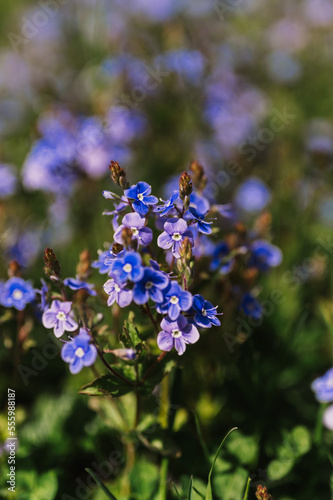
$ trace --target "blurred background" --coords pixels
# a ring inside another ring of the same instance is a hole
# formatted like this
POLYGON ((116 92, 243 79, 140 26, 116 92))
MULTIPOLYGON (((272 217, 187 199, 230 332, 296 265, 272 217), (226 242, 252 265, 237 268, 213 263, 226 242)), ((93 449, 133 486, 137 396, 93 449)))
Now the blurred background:
MULTIPOLYGON (((219 306, 224 313, 222 325, 184 355, 181 397, 175 419, 175 440, 181 451, 170 458, 169 473, 179 491, 185 493, 191 473, 200 492, 208 474, 192 413, 197 413, 209 453, 213 453, 228 430, 236 425, 241 430, 231 436, 217 463, 214 485, 222 500, 242 499, 248 475, 253 478, 249 499, 255 498, 255 484, 266 484, 275 500, 332 498, 330 451, 333 434, 322 425, 323 406, 317 402, 310 384, 332 366, 333 142, 333 32, 333 0, 270 1, 256 0, 111 0, 57 0, 23 1, 0 4, 0 280, 6 280, 9 262, 16 259, 22 267, 23 276, 39 287, 43 271, 42 252, 47 245, 55 250, 65 276, 73 276, 79 253, 87 247, 93 257, 113 238, 109 219, 100 215, 107 206, 101 192, 112 187, 108 167, 110 160, 118 161, 126 169, 131 185, 143 179, 152 185, 153 193, 166 199, 162 186, 184 171, 194 158, 204 165, 208 178, 206 193, 222 204, 233 203, 240 221, 248 225, 269 223, 272 242, 281 248, 284 260, 278 269, 258 280, 257 291, 267 310, 260 325, 244 323, 237 314, 228 315, 228 301, 220 297, 219 306)), ((105 477, 110 487, 124 500, 124 478, 130 482, 134 499, 156 498, 161 456, 141 447, 133 469, 124 460, 126 444, 116 404, 110 408, 76 393, 79 387, 91 379, 88 369, 73 377, 55 356, 39 374, 38 355, 49 342, 44 328, 34 323, 18 351, 16 321, 6 321, 0 316, 0 381, 3 413, 0 419, 0 469, 6 470, 7 423, 5 410, 7 386, 17 389, 17 499, 106 498, 103 493, 88 487, 85 467, 103 463, 114 452, 114 469, 105 477), (19 363, 35 371, 22 378, 16 370, 19 363)), ((11 498, 2 482, 0 498, 11 498)), ((151 402, 151 411, 159 411, 158 399, 151 402)), ((105 279, 96 272, 93 277, 101 286, 105 279)), ((131 407, 131 398, 122 403, 131 407)))

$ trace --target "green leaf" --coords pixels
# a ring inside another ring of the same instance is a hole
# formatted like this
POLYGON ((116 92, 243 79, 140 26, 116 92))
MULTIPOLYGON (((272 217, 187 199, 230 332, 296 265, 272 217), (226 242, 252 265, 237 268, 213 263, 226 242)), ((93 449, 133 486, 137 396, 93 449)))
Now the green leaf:
POLYGON ((160 472, 159 468, 154 464, 144 459, 136 461, 130 475, 131 493, 131 498, 144 498, 145 500, 149 500, 156 499, 159 486, 160 472))
POLYGON ((274 460, 268 465, 267 472, 269 479, 275 481, 275 480, 279 480, 286 476, 292 469, 294 464, 294 460, 291 458, 287 459, 280 459, 274 460))
POLYGON ((238 433, 231 435, 226 445, 227 451, 237 458, 237 462, 242 465, 247 465, 251 466, 256 462, 258 455, 258 443, 255 437, 251 436, 245 436, 239 432, 238 433))
MULTIPOLYGON (((80 389, 79 393, 90 396, 104 396, 119 397, 124 395, 134 390, 134 385, 129 384, 110 373, 102 376, 85 385, 80 389)), ((134 384, 136 379, 134 367, 125 365, 117 365, 115 368, 117 372, 124 376, 134 384)))
POLYGON ((148 449, 153 452, 158 454, 164 457, 172 457, 177 458, 181 456, 181 451, 176 443, 168 433, 165 429, 163 429, 155 423, 153 426, 153 432, 148 428, 145 432, 149 439, 143 434, 138 434, 138 437, 143 445, 148 449))
MULTIPOLYGON (((149 395, 157 385, 161 383, 162 379, 168 374, 172 372, 172 371, 176 366, 176 361, 173 359, 169 359, 168 360, 166 356, 155 368, 141 387, 141 392, 149 395)), ((153 365, 154 361, 150 359, 149 362, 146 359, 142 366, 142 370, 143 376, 147 372, 149 368, 153 365)))
POLYGON ((191 476, 189 486, 187 498, 187 500, 192 500, 193 486, 193 476, 191 476))
POLYGON ((217 474, 215 472, 213 479, 213 484, 214 490, 217 494, 217 498, 223 498, 223 500, 236 500, 243 498, 244 492, 248 478, 248 471, 241 467, 238 467, 227 473, 217 474))
POLYGON ((124 344, 126 348, 135 348, 142 343, 142 339, 137 328, 134 323, 135 315, 131 310, 127 319, 124 323, 123 330, 122 335, 121 333, 120 339, 124 344))
POLYGON ((182 500, 182 498, 176 487, 175 483, 172 483, 174 489, 177 495, 178 499, 182 500))
POLYGON ((212 475, 215 463, 217 459, 221 449, 225 441, 230 434, 235 430, 237 430, 237 427, 231 429, 223 439, 215 455, 210 471, 208 477, 208 481, 206 495, 206 500, 213 500, 212 483, 212 475))
POLYGON ((115 496, 110 492, 99 478, 91 469, 87 468, 85 470, 91 475, 101 489, 106 495, 109 499, 113 500, 117 500, 115 496))

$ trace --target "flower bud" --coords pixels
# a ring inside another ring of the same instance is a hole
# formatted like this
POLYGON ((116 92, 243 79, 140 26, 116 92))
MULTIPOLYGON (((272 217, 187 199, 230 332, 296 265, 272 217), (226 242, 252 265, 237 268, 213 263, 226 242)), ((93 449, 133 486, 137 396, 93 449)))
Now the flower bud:
POLYGON ((8 270, 8 274, 9 278, 14 277, 21 277, 21 267, 19 263, 15 260, 12 260, 9 264, 8 270))
POLYGON ((185 237, 180 247, 179 252, 180 256, 188 262, 191 260, 192 256, 192 248, 191 243, 188 237, 185 237))
POLYGON ((202 191, 205 187, 207 183, 207 176, 205 175, 203 166, 198 162, 196 161, 192 161, 190 165, 190 170, 192 174, 193 183, 196 188, 202 191))
POLYGON ((111 161, 109 168, 111 172, 111 177, 114 183, 118 185, 123 189, 127 189, 129 187, 129 183, 127 181, 126 177, 126 173, 123 168, 122 169, 118 163, 119 162, 111 161))
POLYGON ((258 485, 257 487, 256 498, 259 500, 268 500, 272 497, 271 496, 267 491, 267 487, 266 486, 258 485))
POLYGON ((118 243, 113 243, 112 249, 112 253, 116 255, 120 253, 123 249, 123 245, 122 245, 118 243))
POLYGON ((83 250, 85 251, 82 251, 79 258, 79 262, 76 269, 78 279, 82 280, 86 280, 90 273, 90 268, 91 258, 90 254, 88 250, 83 250))
POLYGON ((179 191, 180 197, 183 201, 187 195, 189 197, 192 192, 193 188, 191 177, 187 172, 183 172, 179 179, 179 191))
POLYGON ((60 277, 60 265, 57 259, 55 254, 51 248, 46 248, 44 252, 44 261, 45 265, 44 270, 45 274, 49 277, 53 277, 57 278, 60 277))
POLYGON ((127 227, 124 227, 121 233, 121 237, 125 248, 127 248, 131 247, 133 242, 132 240, 133 234, 131 229, 127 227))

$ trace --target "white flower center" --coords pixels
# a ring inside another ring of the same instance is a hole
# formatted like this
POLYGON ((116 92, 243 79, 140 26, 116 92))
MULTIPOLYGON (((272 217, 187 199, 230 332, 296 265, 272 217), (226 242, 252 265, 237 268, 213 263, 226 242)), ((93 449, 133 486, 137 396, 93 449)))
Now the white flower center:
POLYGON ((172 239, 175 241, 180 241, 182 239, 182 235, 178 232, 176 232, 172 235, 172 239))
POLYGON ((179 300, 179 298, 178 297, 174 295, 174 297, 173 295, 170 299, 170 303, 173 304, 178 304, 179 300))
POLYGON ((141 193, 139 194, 137 195, 139 196, 137 196, 140 201, 144 200, 143 199, 143 194, 141 193))
POLYGON ((145 286, 145 289, 149 290, 153 287, 153 283, 150 281, 148 281, 145 286))
POLYGON ((60 321, 65 321, 67 316, 66 315, 63 311, 59 311, 56 316, 56 319, 60 321))
POLYGON ((114 285, 114 289, 118 294, 121 290, 121 289, 119 285, 117 284, 114 285))
POLYGON ((127 273, 130 273, 132 270, 132 265, 128 263, 123 266, 123 270, 127 273))
POLYGON ((172 332, 172 337, 174 338, 178 338, 182 336, 182 332, 178 329, 173 329, 172 332))
POLYGON ((202 309, 202 314, 203 316, 207 316, 207 312, 203 307, 202 309))
POLYGON ((131 227, 131 229, 133 236, 137 236, 139 234, 139 230, 135 227, 131 227))
POLYGON ((23 295, 23 292, 21 290, 17 289, 13 292, 12 296, 14 300, 18 300, 22 299, 23 295))
POLYGON ((79 357, 77 358, 82 358, 84 355, 85 354, 83 349, 80 347, 78 348, 77 348, 75 352, 75 356, 79 357))

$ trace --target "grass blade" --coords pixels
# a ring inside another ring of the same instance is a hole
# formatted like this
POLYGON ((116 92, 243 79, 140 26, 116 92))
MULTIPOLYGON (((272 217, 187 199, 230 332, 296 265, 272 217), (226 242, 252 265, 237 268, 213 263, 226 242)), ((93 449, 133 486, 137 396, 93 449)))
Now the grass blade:
POLYGON ((215 455, 208 477, 208 481, 206 495, 206 500, 213 500, 213 496, 211 482, 212 475, 214 467, 215 464, 221 449, 224 443, 227 438, 233 431, 239 429, 236 427, 230 430, 223 439, 215 455))
POLYGON ((251 479, 249 476, 247 483, 245 492, 244 497, 244 499, 242 500, 248 500, 249 491, 251 479))
POLYGON ((106 495, 109 499, 113 500, 117 500, 115 496, 109 491, 103 483, 98 477, 91 469, 87 468, 85 470, 91 475, 98 485, 106 495))
POLYGON ((191 476, 189 486, 188 492, 188 496, 187 498, 188 500, 192 500, 193 484, 193 476, 191 476))

